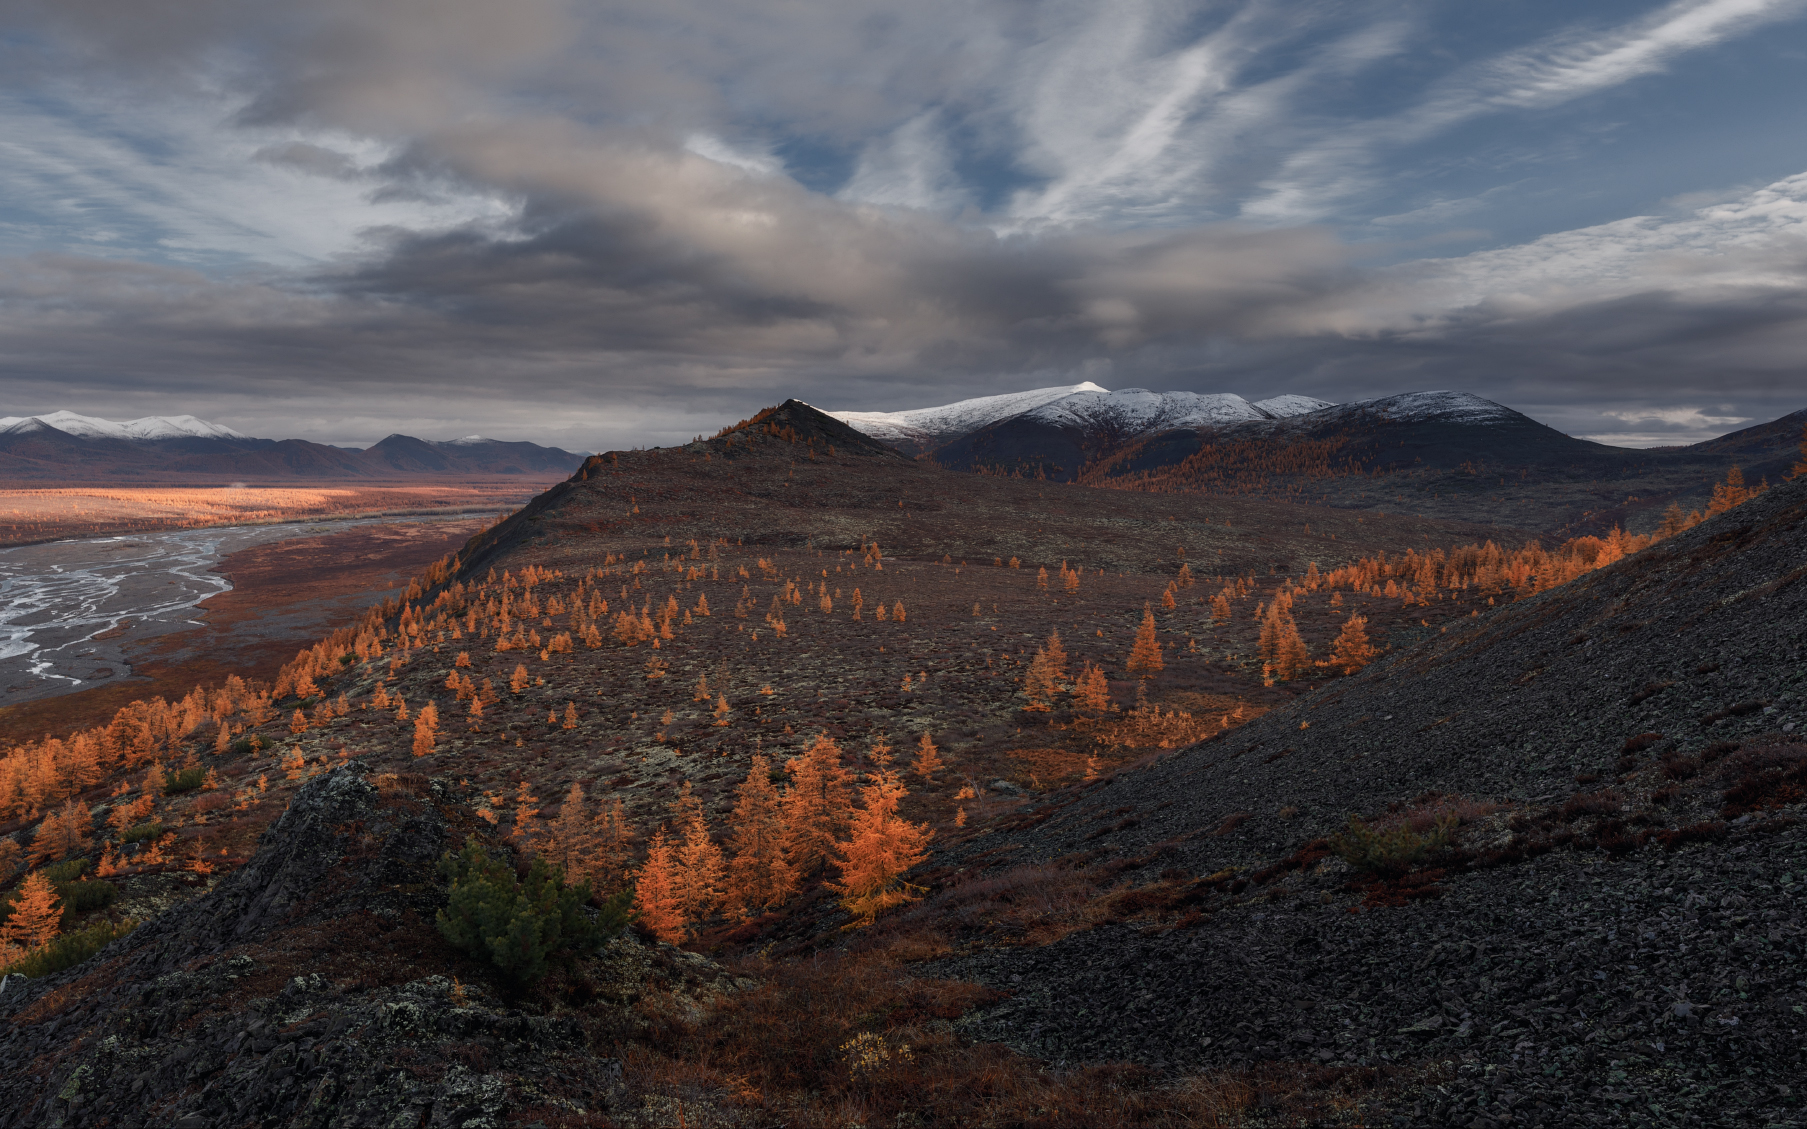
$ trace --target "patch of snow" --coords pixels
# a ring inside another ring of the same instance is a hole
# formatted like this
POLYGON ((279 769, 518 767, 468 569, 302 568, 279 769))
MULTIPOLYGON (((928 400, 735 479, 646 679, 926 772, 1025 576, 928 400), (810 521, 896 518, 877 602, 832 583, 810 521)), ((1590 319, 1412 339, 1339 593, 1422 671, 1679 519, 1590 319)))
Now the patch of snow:
POLYGON ((144 440, 188 437, 240 439, 248 438, 228 427, 199 419, 191 414, 172 417, 145 417, 127 422, 122 425, 130 438, 144 440))
POLYGON ((80 438, 102 438, 132 440, 150 440, 189 437, 244 439, 248 438, 230 428, 199 419, 191 415, 171 417, 145 417, 120 423, 64 410, 33 417, 7 417, 0 420, 0 430, 16 433, 26 430, 24 424, 34 422, 80 438))
POLYGON ((452 440, 445 441, 443 445, 473 445, 481 443, 488 443, 493 441, 480 435, 471 435, 452 440))
POLYGON ((1057 426, 1078 426, 1089 430, 1108 429, 1125 438, 1172 428, 1209 426, 1271 418, 1238 394, 1156 393, 1146 389, 1132 388, 1114 391, 1079 392, 1026 413, 1028 418, 1057 426))
POLYGON ((1357 411, 1382 415, 1391 420, 1403 422, 1436 422, 1484 425, 1503 423, 1518 417, 1520 413, 1470 393, 1441 390, 1410 393, 1354 402, 1338 406, 1334 411, 1352 414, 1357 411))
POLYGON ((928 444, 965 435, 988 425, 1012 418, 1074 394, 1110 393, 1099 385, 1086 381, 1072 386, 1042 388, 1015 393, 973 398, 935 407, 889 412, 829 411, 828 415, 879 441, 888 443, 909 442, 928 444))
POLYGON ((35 417, 5 417, 0 419, 0 434, 28 434, 39 431, 54 430, 35 417))
POLYGON ((1332 402, 1296 394, 1284 394, 1255 402, 1252 406, 1272 418, 1287 418, 1337 406, 1332 402))

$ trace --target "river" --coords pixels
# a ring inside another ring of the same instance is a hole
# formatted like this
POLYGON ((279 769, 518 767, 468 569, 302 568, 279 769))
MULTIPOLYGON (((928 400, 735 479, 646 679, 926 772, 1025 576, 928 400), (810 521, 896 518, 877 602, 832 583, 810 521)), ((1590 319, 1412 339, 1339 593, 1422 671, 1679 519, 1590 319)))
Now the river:
POLYGON ((325 534, 385 520, 383 519, 225 527, 64 541, 0 549, 0 694, 0 705, 8 705, 89 688, 130 673, 124 645, 201 624, 197 604, 232 587, 226 576, 212 570, 230 553, 270 542, 325 534))

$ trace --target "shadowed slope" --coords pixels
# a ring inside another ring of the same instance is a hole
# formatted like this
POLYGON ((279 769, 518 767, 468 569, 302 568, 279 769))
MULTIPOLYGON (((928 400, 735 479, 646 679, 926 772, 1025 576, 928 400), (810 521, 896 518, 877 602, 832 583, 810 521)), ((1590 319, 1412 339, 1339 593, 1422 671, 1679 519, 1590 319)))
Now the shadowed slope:
POLYGON ((1794 1030, 1803 929, 1788 892, 1806 859, 1807 750, 1791 731, 1803 720, 1801 624, 1807 609, 1807 483, 1793 483, 1613 566, 1460 627, 1206 743, 1046 806, 1025 830, 989 836, 966 848, 1017 863, 1081 859, 1131 878, 1114 899, 1134 924, 1105 925, 1038 949, 982 951, 937 966, 1017 993, 973 1028, 1043 1057, 1082 1060, 1122 1056, 1174 1068, 1303 1058, 1363 1066, 1447 1056, 1464 1065, 1444 1096, 1430 1095, 1409 1124, 1466 1123, 1509 1092, 1513 1116, 1530 1124, 1582 1124, 1609 1117, 1616 1090, 1709 1119, 1784 1115, 1772 1083, 1798 1076, 1803 1061, 1794 1030), (1326 840, 1353 811, 1387 826, 1427 829, 1442 815, 1462 822, 1454 847, 1432 851, 1397 880, 1348 868, 1326 840), (1731 1082, 1708 1101, 1694 1083, 1731 1082), (1126 977, 1148 989, 1123 1000, 1126 977))

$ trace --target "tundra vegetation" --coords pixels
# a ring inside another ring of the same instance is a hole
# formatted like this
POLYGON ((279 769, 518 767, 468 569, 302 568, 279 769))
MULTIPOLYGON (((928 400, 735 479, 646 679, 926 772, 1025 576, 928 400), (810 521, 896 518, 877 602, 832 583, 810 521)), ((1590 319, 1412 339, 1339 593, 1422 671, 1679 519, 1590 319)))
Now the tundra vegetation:
MULTIPOLYGON (((685 448, 604 456, 260 682, 234 675, 179 697, 136 700, 99 728, 12 738, 0 758, 0 868, 9 891, 0 937, 6 967, 36 978, 78 964, 133 929, 133 916, 199 895, 245 865, 298 790, 353 762, 376 774, 386 803, 441 811, 457 839, 435 846, 442 903, 408 976, 436 962, 537 1013, 577 1017, 643 1098, 825 1124, 919 1112, 1065 1124, 1224 1124, 1277 1104, 1305 1119, 1358 1118, 1438 1079, 1444 1065, 1387 1061, 1338 1069, 1277 1059, 1194 1073, 1102 1062, 1058 1069, 961 1028, 962 1016, 1004 998, 995 988, 922 971, 924 964, 986 946, 1028 950, 1111 925, 1163 934, 1198 928, 1216 905, 1281 892, 1341 861, 1358 911, 1434 901, 1441 881, 1499 864, 1469 833, 1512 817, 1542 829, 1519 852, 1660 841, 1620 820, 1626 800, 1610 788, 1514 811, 1453 795, 1363 814, 1259 868, 1203 875, 1158 863, 1176 848, 1115 849, 1152 811, 1102 808, 1076 851, 1050 858, 1022 847, 1138 769, 1231 733, 1308 693, 1356 684, 1389 656, 1662 544, 1704 518, 1687 514, 1652 534, 1583 536, 1549 546, 1443 523, 1240 498, 1200 499, 944 472, 861 447, 859 438, 790 409, 762 414, 685 448), (676 981, 621 1006, 599 970, 628 946, 662 942, 716 957, 738 985, 697 1004, 676 981)), ((1735 806, 1760 812, 1800 787, 1796 761, 1745 765, 1735 806)), ((1253 813, 1234 812, 1189 837, 1233 837, 1253 813)), ((1714 504, 1723 513, 1757 494, 1731 478, 1714 504)), ((1661 769, 1677 787, 1701 770, 1675 755, 1661 769)), ((1660 843, 1713 842, 1706 820, 1660 843)))

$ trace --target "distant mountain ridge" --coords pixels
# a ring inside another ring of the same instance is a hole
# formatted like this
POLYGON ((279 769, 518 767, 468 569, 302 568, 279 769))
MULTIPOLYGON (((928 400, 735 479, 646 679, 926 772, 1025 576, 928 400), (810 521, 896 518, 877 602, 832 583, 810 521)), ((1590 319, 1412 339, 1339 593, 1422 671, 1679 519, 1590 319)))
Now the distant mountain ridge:
POLYGON ((19 480, 150 478, 365 479, 420 475, 470 476, 567 474, 583 460, 583 455, 527 442, 506 442, 473 435, 440 443, 394 433, 364 451, 297 440, 260 439, 187 415, 117 422, 61 411, 44 415, 0 418, 0 478, 19 480))
POLYGON ((1654 527, 1668 504, 1704 509, 1713 484, 1738 465, 1751 483, 1781 480, 1798 457, 1807 410, 1684 448, 1624 449, 1569 436, 1504 405, 1461 391, 1435 389, 1339 404, 1288 394, 1250 403, 1241 396, 1075 385, 895 413, 830 412, 861 431, 953 469, 1166 493, 1255 495, 1507 525, 1568 536, 1624 525, 1642 531, 1654 527))
POLYGON ((1330 406, 1329 402, 1296 395, 1284 395, 1253 403, 1236 394, 1156 393, 1136 387, 1112 391, 1089 381, 1069 386, 1056 386, 970 399, 927 408, 888 412, 832 411, 824 413, 909 454, 918 454, 992 426, 1021 418, 1056 427, 1073 427, 1110 432, 1122 441, 1166 428, 1282 418, 1330 406))
POLYGON ((168 417, 151 416, 123 422, 115 422, 63 410, 38 416, 0 418, 0 433, 28 433, 41 427, 48 427, 79 438, 102 438, 149 440, 189 437, 239 439, 249 438, 231 428, 199 419, 192 415, 168 417))

